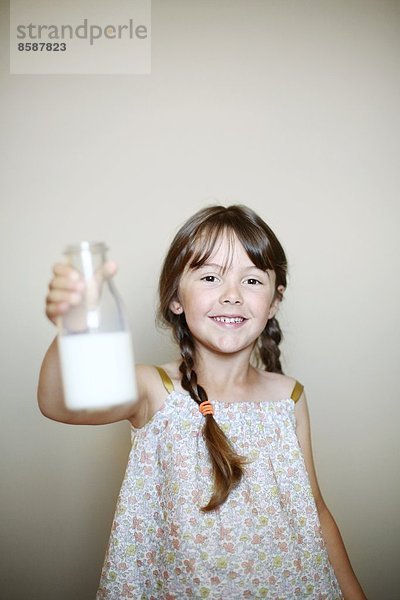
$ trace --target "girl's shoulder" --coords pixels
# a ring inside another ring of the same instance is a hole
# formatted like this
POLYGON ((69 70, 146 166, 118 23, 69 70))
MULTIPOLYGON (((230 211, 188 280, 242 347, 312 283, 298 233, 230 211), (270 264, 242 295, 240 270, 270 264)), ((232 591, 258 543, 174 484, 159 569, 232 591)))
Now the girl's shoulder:
POLYGON ((290 376, 278 373, 269 372, 261 369, 256 369, 259 378, 260 384, 264 389, 267 400, 278 400, 290 398, 297 383, 296 379, 290 376))
POLYGON ((153 416, 153 415, 163 407, 168 392, 159 371, 156 366, 144 364, 136 364, 135 369, 138 397, 135 411, 129 420, 134 427, 139 428, 148 422, 153 416))
MULTIPOLYGON (((163 378, 158 366, 146 364, 136 364, 135 366, 136 378, 139 398, 145 398, 149 399, 153 396, 163 396, 163 392, 167 391, 163 382, 163 378)), ((161 372, 166 373, 167 379, 171 379, 173 382, 173 386, 175 389, 175 381, 171 375, 175 375, 174 371, 171 367, 172 363, 161 366, 161 372)))

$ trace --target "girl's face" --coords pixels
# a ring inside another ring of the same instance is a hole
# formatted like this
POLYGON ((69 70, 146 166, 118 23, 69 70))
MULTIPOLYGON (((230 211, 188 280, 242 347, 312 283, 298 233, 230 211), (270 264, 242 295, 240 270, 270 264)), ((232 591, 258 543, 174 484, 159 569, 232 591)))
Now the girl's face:
MULTIPOLYGON (((235 236, 232 242, 224 235, 205 264, 196 269, 187 268, 181 276, 177 299, 171 302, 170 308, 176 314, 185 314, 185 318, 198 350, 202 347, 220 353, 235 353, 245 349, 252 350, 257 339, 264 329, 268 320, 273 317, 277 310, 280 301, 275 296, 275 272, 271 270, 265 271, 258 269, 247 255, 242 245, 235 236)), ((283 285, 280 291, 284 290, 283 285)))

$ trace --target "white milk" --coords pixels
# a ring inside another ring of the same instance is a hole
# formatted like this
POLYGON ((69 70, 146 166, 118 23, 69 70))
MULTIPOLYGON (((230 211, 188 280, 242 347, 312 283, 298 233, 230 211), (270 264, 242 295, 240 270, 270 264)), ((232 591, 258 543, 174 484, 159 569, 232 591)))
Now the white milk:
POLYGON ((66 407, 72 410, 105 408, 124 403, 136 399, 136 386, 132 345, 130 332, 124 332, 78 334, 59 336, 58 343, 66 407))

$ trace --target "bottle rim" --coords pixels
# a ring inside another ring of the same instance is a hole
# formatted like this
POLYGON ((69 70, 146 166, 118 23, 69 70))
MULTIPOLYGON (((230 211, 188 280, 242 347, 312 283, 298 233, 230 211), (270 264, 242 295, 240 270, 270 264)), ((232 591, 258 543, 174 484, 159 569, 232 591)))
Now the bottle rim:
POLYGON ((68 245, 65 250, 63 254, 68 254, 82 252, 86 251, 95 252, 105 252, 109 249, 105 243, 106 242, 92 241, 85 240, 80 242, 68 245))

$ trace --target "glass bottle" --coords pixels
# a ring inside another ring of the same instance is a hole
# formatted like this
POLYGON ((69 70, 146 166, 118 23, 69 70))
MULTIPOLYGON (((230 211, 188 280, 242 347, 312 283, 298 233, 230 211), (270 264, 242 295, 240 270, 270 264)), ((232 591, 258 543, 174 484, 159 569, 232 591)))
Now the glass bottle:
POLYGON ((65 252, 68 264, 79 272, 85 285, 80 304, 72 307, 60 320, 58 339, 58 344, 65 402, 69 410, 79 410, 104 409, 134 401, 137 397, 132 341, 124 309, 112 278, 107 275, 104 268, 106 260, 107 246, 102 242, 85 242, 68 246, 65 252))

